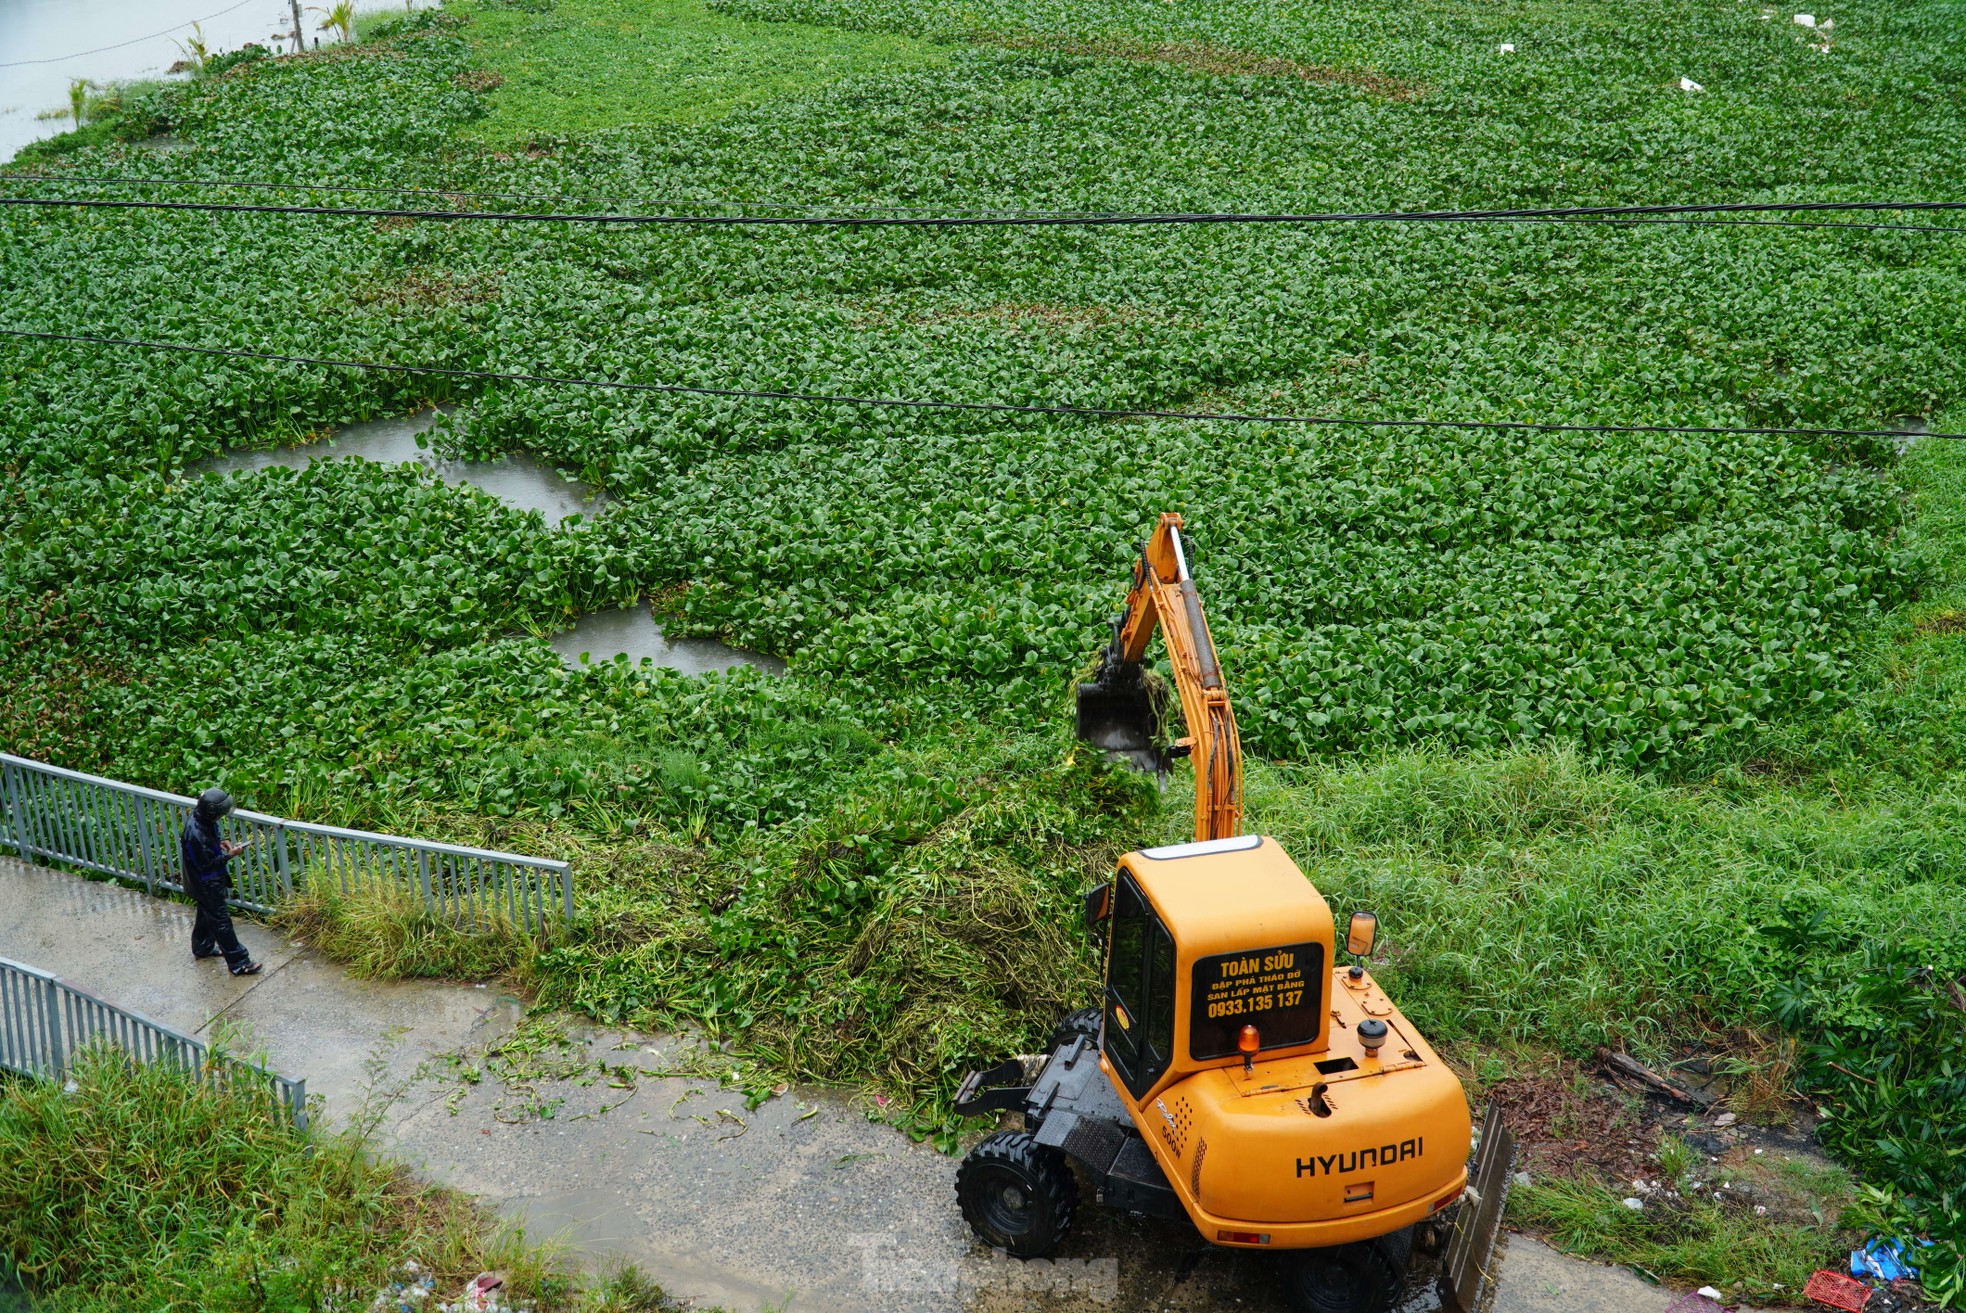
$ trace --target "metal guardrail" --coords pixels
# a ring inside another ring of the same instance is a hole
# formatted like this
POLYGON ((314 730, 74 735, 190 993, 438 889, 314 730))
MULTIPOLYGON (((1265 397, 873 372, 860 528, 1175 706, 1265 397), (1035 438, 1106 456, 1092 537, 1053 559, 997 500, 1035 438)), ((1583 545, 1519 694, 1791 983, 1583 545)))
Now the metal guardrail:
POLYGON ((297 1128, 307 1127, 306 1081, 287 1078, 262 1067, 223 1055, 215 1058, 204 1043, 110 1003, 38 969, 0 957, 0 1067, 38 1078, 61 1079, 86 1045, 103 1040, 113 1044, 137 1062, 180 1066, 197 1078, 228 1081, 242 1077, 264 1081, 271 1097, 285 1110, 297 1128))
MULTIPOLYGON (((328 880, 348 894, 365 885, 392 887, 415 896, 434 912, 460 921, 501 915, 533 932, 544 931, 553 917, 572 921, 574 900, 570 868, 565 862, 319 825, 239 810, 222 822, 224 836, 250 845, 231 865, 234 906, 270 913, 306 884, 328 880)), ((152 895, 160 889, 181 893, 179 836, 196 800, 0 754, 0 845, 31 861, 52 861, 143 883, 152 895)))

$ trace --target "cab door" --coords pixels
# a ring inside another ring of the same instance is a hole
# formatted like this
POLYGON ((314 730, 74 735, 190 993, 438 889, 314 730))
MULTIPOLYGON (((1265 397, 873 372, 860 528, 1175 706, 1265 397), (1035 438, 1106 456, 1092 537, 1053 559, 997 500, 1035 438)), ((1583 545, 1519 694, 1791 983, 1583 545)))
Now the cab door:
POLYGON ((1105 995, 1105 1054, 1135 1099, 1142 1098, 1166 1070, 1173 1057, 1176 953, 1173 939, 1141 893, 1131 874, 1120 872, 1115 889, 1108 950, 1105 995))

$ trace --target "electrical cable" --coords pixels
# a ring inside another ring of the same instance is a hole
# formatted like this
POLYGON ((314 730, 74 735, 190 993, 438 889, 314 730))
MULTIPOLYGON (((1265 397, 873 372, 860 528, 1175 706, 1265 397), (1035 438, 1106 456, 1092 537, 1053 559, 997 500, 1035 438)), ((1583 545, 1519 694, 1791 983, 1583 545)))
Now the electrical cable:
MULTIPOLYGON (((924 207, 862 206, 863 211, 920 216, 892 222, 928 223, 946 220, 997 223, 1268 223, 1364 221, 1486 221, 1640 217, 1689 214, 1834 212, 1899 210, 1966 211, 1966 201, 1818 201, 1814 202, 1728 202, 1516 209, 1294 213, 1184 212, 1138 213, 1103 211, 960 210, 937 212, 924 207)), ((823 209, 824 202, 745 201, 722 198, 687 200, 585 196, 568 194, 482 191, 414 186, 392 186, 312 182, 280 182, 258 179, 179 179, 97 175, 0 173, 0 182, 84 182, 93 184, 216 187, 568 202, 585 205, 733 206, 772 209, 823 209)), ((382 217, 527 218, 598 222, 862 222, 860 215, 816 215, 781 220, 744 216, 595 215, 589 214, 518 215, 486 211, 364 210, 347 212, 382 217)), ((294 207, 295 212, 340 212, 330 207, 294 207)), ((132 205, 195 205, 191 202, 126 202, 132 205)), ((90 200, 70 201, 35 198, 47 204, 90 204, 90 200)))
POLYGON ((1966 232, 1961 226, 1734 220, 1679 217, 1740 212, 1807 212, 1905 210, 1966 210, 1966 202, 1820 202, 1553 208, 1541 210, 1338 212, 1289 214, 1211 213, 1085 213, 973 215, 708 215, 493 211, 314 206, 260 203, 0 197, 0 206, 254 213, 412 220, 582 223, 595 225, 881 227, 1141 226, 1200 224, 1288 225, 1345 222, 1542 222, 1629 225, 1658 223, 1828 227, 1939 232, 1966 232))
MULTIPOLYGON (((382 194, 454 198, 545 201, 591 205, 702 207, 748 207, 766 209, 821 209, 825 202, 791 202, 705 198, 688 200, 635 197, 598 197, 574 194, 475 190, 424 186, 396 186, 318 182, 281 182, 255 179, 170 178, 69 174, 24 174, 0 173, 0 182, 63 182, 105 185, 144 185, 382 194)), ((930 207, 867 205, 858 208, 871 212, 921 214, 938 213, 930 207)), ((943 212, 966 216, 1010 212, 960 209, 943 212)), ((1061 212, 1018 212, 1046 214, 1061 212)))
POLYGON ((191 20, 156 33, 93 49, 56 57, 0 63, 0 68, 9 68, 56 63, 126 47, 159 38, 225 15, 244 7, 255 0, 240 0, 227 8, 199 19, 191 20))
MULTIPOLYGON (((206 202, 0 197, 0 206, 284 214, 310 216, 441 221, 533 222, 627 226, 959 227, 1100 227, 1182 225, 1300 225, 1347 222, 1525 223, 1602 226, 1769 226, 1795 228, 1946 233, 1966 233, 1966 226, 1673 217, 1675 207, 1702 214, 1752 206, 1634 207, 1627 211, 1347 212, 1292 214, 1184 213, 1145 214, 861 215, 768 215, 648 214, 443 210, 206 202)), ((1966 203, 1926 202, 1889 206, 1833 202, 1820 209, 1966 208, 1966 203)))
MULTIPOLYGON (((312 182, 289 183, 258 179, 177 179, 97 175, 0 173, 0 181, 89 183, 99 185, 146 185, 429 196, 455 199, 543 201, 589 205, 699 207, 745 207, 771 210, 822 209, 826 203, 743 200, 716 198, 692 200, 584 196, 572 194, 489 191, 432 187, 312 182)), ((1307 216, 1219 215, 1202 216, 1140 215, 1142 222, 1207 221, 1285 221, 1303 216, 1318 221, 1351 220, 1385 220, 1408 214, 1430 217, 1438 213, 1442 221, 1561 221, 1570 211, 1546 212, 1491 211, 1487 212, 1387 212, 1307 216)), ((1136 217, 1115 212, 956 210, 939 212, 928 207, 858 206, 865 213, 958 218, 987 218, 1007 222, 1020 219, 1059 221, 1095 217, 1111 222, 1136 217)), ((1966 226, 1798 222, 1773 220, 1687 219, 1655 219, 1650 222, 1744 226, 1843 227, 1864 230, 1966 232, 1966 226)), ((1869 209, 1966 208, 1966 202, 1825 202, 1796 204, 1869 209)), ((1620 209, 1637 211, 1654 207, 1600 207, 1608 216, 1596 222, 1617 223, 1620 209)), ((427 212, 400 211, 390 217, 427 216, 427 212)), ((508 217, 473 211, 465 217, 508 217)), ((438 212, 444 217, 456 217, 457 212, 438 212)), ((1746 208, 1758 203, 1736 203, 1746 208)), ((1764 203, 1777 208, 1784 203, 1764 203)))
POLYGON ((1508 431, 1743 436, 1918 438, 1966 440, 1966 433, 1919 433, 1874 429, 1679 426, 1671 425, 1599 425, 1522 421, 1391 419, 1201 412, 1053 404, 1031 404, 872 397, 792 391, 652 383, 347 360, 102 336, 0 328, 0 335, 26 339, 82 343, 377 372, 395 372, 490 381, 517 382, 643 392, 929 410, 1058 415, 1104 419, 1149 419, 1403 429, 1472 429, 1508 431))

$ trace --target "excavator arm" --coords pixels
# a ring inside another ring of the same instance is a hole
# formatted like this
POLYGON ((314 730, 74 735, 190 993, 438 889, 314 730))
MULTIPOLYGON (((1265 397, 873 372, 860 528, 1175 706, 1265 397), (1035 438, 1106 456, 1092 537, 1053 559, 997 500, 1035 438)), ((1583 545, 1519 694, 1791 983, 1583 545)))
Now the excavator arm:
POLYGON ((1179 514, 1163 513, 1135 564, 1133 583, 1092 682, 1079 685, 1077 733, 1082 740, 1164 771, 1170 759, 1189 754, 1195 764, 1196 840, 1232 837, 1240 833, 1242 776, 1239 737, 1216 652, 1186 560, 1179 514), (1189 736, 1164 749, 1164 705, 1144 676, 1143 660, 1156 628, 1163 636, 1189 736))

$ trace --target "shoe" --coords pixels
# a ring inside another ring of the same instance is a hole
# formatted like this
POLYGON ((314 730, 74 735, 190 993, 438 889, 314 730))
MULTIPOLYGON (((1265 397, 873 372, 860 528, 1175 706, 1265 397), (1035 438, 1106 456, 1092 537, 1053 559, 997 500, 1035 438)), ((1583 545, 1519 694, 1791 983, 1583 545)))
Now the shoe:
POLYGON ((249 976, 259 974, 263 969, 263 964, 256 962, 250 962, 244 966, 231 971, 232 976, 249 976))

